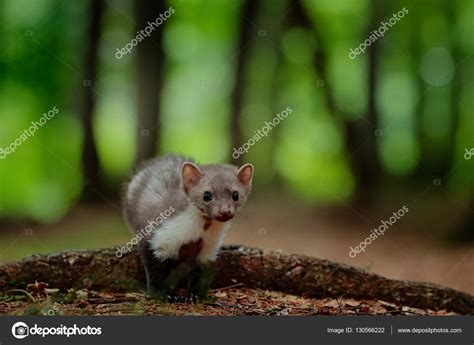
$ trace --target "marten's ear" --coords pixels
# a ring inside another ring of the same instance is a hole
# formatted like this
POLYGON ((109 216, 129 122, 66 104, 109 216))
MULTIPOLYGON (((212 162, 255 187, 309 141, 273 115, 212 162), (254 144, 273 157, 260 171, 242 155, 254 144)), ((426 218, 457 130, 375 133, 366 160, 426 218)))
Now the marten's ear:
POLYGON ((194 186, 197 184, 202 177, 202 173, 198 166, 190 162, 185 162, 182 166, 182 167, 181 171, 182 175, 183 186, 186 193, 194 186))
POLYGON ((239 181, 246 187, 250 187, 252 181, 253 175, 253 165, 251 164, 244 164, 238 171, 236 175, 239 181))

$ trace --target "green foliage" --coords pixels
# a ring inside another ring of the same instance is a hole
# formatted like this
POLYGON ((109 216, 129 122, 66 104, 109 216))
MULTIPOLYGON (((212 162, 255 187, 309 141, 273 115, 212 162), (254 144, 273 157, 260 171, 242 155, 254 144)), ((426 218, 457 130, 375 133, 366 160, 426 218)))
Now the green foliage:
MULTIPOLYGON (((304 1, 308 15, 321 37, 319 42, 312 29, 282 25, 289 11, 287 1, 265 1, 257 23, 247 23, 256 37, 246 45, 250 59, 245 69, 245 97, 241 120, 244 140, 251 138, 257 130, 289 105, 294 112, 267 136, 253 146, 243 160, 254 162, 257 169, 256 184, 264 186, 277 174, 296 195, 313 202, 333 202, 351 197, 356 183, 350 164, 351 155, 346 146, 347 139, 342 121, 364 120, 367 116, 368 76, 368 52, 352 60, 348 58, 349 49, 356 47, 367 38, 372 1, 304 1), (323 62, 316 59, 317 50, 325 52, 325 81, 315 67, 323 62), (330 86, 338 114, 328 107, 325 86, 330 86), (266 35, 258 35, 259 30, 266 30, 266 35)), ((0 53, 0 147, 6 147, 45 112, 57 105, 61 112, 13 153, 0 161, 0 217, 28 217, 44 222, 52 222, 62 217, 77 201, 83 187, 80 158, 82 141, 80 110, 83 85, 83 63, 86 25, 89 13, 85 2, 64 2, 51 0, 1 2, 0 31, 2 46, 0 53)), ((450 156, 461 165, 449 178, 450 189, 463 193, 472 188, 473 161, 463 160, 464 149, 472 147, 474 72, 472 56, 467 56, 473 50, 472 1, 406 3, 401 0, 385 3, 383 18, 388 18, 406 5, 410 12, 379 40, 381 60, 377 68, 376 104, 380 115, 378 150, 384 173, 412 179, 423 158, 435 170, 450 156), (454 149, 445 144, 453 135, 454 149), (459 85, 459 93, 452 93, 455 83, 459 85)), ((229 137, 230 97, 235 78, 235 66, 240 53, 236 48, 242 1, 195 0, 191 1, 169 1, 177 12, 159 29, 164 30, 164 48, 167 56, 165 84, 162 94, 156 96, 161 102, 162 115, 159 142, 164 152, 182 153, 204 162, 229 161, 230 143, 229 137)), ((100 45, 99 79, 94 88, 97 104, 94 131, 105 176, 116 190, 133 165, 136 141, 141 131, 136 129, 136 83, 134 77, 135 51, 118 61, 113 54, 135 35, 131 0, 107 2, 100 45)))

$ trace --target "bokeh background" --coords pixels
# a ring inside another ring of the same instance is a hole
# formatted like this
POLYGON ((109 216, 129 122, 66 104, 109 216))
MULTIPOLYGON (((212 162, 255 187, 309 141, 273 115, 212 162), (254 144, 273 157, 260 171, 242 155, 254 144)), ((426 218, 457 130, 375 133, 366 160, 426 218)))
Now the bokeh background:
POLYGON ((474 2, 466 0, 299 0, 175 0, 102 0, 76 1, 54 0, 0 0, 0 148, 5 148, 46 112, 56 106, 60 112, 12 153, 0 160, 0 263, 33 254, 116 245, 131 240, 120 211, 120 192, 125 179, 139 162, 159 154, 182 153, 202 162, 254 163, 256 169, 253 194, 225 241, 310 255, 354 265, 391 278, 430 281, 474 293, 474 160, 467 153, 474 145, 474 20, 474 2), (405 204, 410 211, 356 258, 349 258, 349 247, 358 245, 371 231, 405 204), (248 141, 257 130, 289 106, 293 112, 238 160, 232 159, 232 149, 248 141), (351 60, 349 53, 385 22, 405 7, 409 11, 364 53, 351 60), (129 53, 117 59, 116 54, 144 28, 172 6, 174 13, 129 53))

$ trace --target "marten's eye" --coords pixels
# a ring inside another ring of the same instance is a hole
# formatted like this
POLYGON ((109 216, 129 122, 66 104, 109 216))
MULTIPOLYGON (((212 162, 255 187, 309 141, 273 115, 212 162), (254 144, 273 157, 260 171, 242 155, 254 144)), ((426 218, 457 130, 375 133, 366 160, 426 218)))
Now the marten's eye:
POLYGON ((210 201, 212 200, 212 196, 211 192, 205 191, 207 192, 204 192, 203 196, 203 200, 206 202, 210 201))
POLYGON ((232 194, 232 198, 234 201, 238 201, 239 199, 239 195, 237 191, 234 191, 232 194))

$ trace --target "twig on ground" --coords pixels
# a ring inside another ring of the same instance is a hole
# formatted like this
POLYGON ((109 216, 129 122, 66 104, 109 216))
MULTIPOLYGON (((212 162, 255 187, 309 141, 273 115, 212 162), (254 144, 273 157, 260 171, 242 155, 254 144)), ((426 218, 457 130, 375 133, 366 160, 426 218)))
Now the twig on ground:
POLYGON ((13 289, 6 291, 9 292, 20 292, 24 293, 29 297, 30 297, 32 301, 36 303, 36 299, 27 291, 22 289, 13 289))
POLYGON ((210 293, 214 292, 226 290, 231 289, 238 287, 242 287, 245 285, 242 283, 238 283, 236 284, 220 288, 213 289, 209 290, 210 293))

